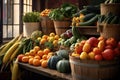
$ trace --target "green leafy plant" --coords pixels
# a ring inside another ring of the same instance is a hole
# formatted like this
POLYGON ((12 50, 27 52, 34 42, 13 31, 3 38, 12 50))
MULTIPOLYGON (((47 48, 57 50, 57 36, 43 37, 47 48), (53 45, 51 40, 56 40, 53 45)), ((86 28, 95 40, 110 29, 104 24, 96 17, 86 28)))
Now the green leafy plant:
POLYGON ((73 17, 73 13, 74 14, 78 11, 78 7, 72 4, 66 3, 65 3, 61 5, 61 7, 53 9, 48 16, 50 17, 48 18, 51 18, 53 20, 63 20, 67 18, 72 18, 73 17))
POLYGON ((39 22, 40 20, 40 13, 38 12, 27 12, 23 17, 23 21, 26 22, 39 22))

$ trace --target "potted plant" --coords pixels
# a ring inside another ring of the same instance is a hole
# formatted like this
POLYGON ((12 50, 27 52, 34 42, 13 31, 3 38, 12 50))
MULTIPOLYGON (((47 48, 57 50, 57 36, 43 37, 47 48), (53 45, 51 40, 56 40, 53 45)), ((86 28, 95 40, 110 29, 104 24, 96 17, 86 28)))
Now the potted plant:
POLYGON ((57 34, 59 35, 64 32, 68 29, 70 28, 71 22, 73 15, 73 14, 77 13, 78 9, 78 7, 72 4, 68 3, 66 3, 62 4, 59 8, 52 9, 52 11, 48 14, 50 15, 48 15, 51 20, 53 20, 56 33, 57 34))
POLYGON ((33 11, 35 12, 28 12, 24 15, 23 16, 23 21, 25 25, 24 28, 24 36, 29 37, 30 37, 31 33, 36 30, 39 30, 40 28, 40 13, 38 12, 33 11))

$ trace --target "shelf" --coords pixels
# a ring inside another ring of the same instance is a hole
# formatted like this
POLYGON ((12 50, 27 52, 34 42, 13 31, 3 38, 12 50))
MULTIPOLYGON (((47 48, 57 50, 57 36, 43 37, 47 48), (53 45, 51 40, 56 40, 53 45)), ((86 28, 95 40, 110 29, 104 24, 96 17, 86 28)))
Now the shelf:
MULTIPOLYGON (((95 36, 99 36, 100 34, 101 33, 97 32, 97 26, 76 26, 76 27, 78 30, 80 34, 84 35, 95 36)), ((71 27, 72 27, 72 26, 71 25, 71 27)))
POLYGON ((41 66, 35 67, 37 66, 28 65, 30 64, 24 63, 18 62, 18 63, 20 67, 32 72, 42 75, 52 78, 58 80, 72 80, 72 78, 71 74, 67 74, 58 72, 57 70, 53 70, 48 68, 42 68, 41 66))

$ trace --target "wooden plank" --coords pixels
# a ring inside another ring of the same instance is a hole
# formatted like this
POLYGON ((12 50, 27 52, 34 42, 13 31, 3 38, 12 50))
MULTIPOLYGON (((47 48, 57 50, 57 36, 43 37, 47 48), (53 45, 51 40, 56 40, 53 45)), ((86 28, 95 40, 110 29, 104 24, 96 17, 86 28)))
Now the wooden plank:
POLYGON ((18 62, 18 63, 20 67, 30 71, 33 72, 37 73, 38 74, 46 76, 57 80, 72 80, 72 78, 71 74, 61 73, 56 70, 54 70, 47 68, 43 68, 40 66, 33 66, 26 63, 24 63, 18 62))

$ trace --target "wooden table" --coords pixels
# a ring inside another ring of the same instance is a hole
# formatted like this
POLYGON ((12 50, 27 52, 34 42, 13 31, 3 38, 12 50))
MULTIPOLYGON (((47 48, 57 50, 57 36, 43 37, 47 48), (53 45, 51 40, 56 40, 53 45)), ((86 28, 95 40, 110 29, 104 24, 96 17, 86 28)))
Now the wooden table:
POLYGON ((35 66, 30 65, 26 63, 22 63, 20 62, 18 63, 20 67, 32 72, 42 75, 52 78, 58 80, 72 80, 72 78, 71 74, 61 73, 56 70, 48 69, 50 68, 43 68, 40 66, 37 67, 35 66))

